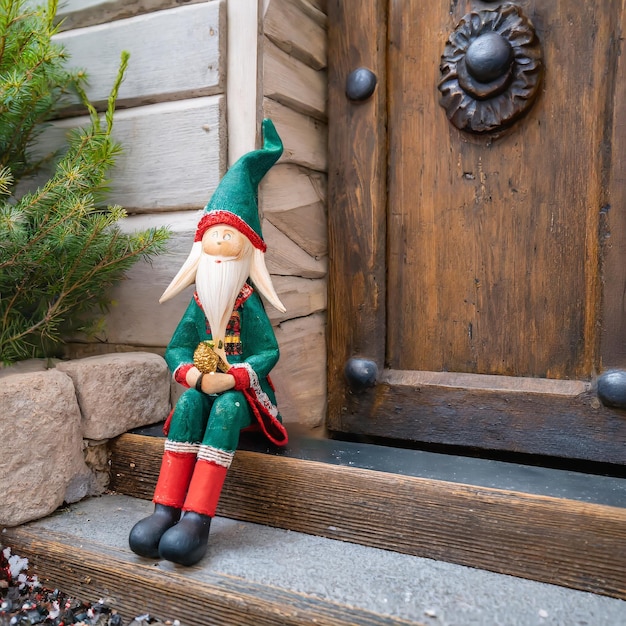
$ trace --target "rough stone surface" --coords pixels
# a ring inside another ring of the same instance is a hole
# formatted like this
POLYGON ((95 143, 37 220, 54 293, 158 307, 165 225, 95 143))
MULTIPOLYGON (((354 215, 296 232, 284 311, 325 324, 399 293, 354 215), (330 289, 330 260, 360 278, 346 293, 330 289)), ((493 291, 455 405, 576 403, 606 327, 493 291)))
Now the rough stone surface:
POLYGON ((85 488, 80 486, 91 474, 84 461, 82 447, 81 416, 72 381, 66 374, 55 369, 22 373, 18 369, 11 372, 4 370, 0 384, 0 432, 2 436, 2 452, 0 456, 0 527, 13 526, 50 514, 65 501, 76 501, 88 494, 85 488))
POLYGON ((165 361, 161 356, 146 352, 130 352, 95 356, 57 363, 57 369, 67 374, 73 380, 82 416, 83 437, 87 439, 101 440, 115 437, 134 428, 165 420, 169 410, 170 376, 165 361))
POLYGON ((83 440, 83 449, 85 462, 91 471, 91 481, 89 487, 89 496, 102 495, 108 487, 110 476, 109 450, 108 441, 101 441, 83 440))

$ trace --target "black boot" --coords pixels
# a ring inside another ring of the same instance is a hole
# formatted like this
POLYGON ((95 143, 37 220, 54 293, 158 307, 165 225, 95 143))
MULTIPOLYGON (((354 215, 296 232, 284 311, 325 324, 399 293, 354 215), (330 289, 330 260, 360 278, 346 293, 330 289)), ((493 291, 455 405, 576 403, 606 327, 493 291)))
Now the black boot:
POLYGON ((163 534, 159 546, 159 555, 164 559, 182 565, 189 566, 199 562, 206 553, 211 520, 210 516, 201 514, 191 511, 186 511, 178 524, 163 534))
POLYGON ((131 530, 129 537, 129 544, 132 551, 141 556, 152 558, 159 558, 159 543, 163 534, 178 522, 181 513, 180 509, 163 505, 157 503, 153 514, 137 522, 131 530))

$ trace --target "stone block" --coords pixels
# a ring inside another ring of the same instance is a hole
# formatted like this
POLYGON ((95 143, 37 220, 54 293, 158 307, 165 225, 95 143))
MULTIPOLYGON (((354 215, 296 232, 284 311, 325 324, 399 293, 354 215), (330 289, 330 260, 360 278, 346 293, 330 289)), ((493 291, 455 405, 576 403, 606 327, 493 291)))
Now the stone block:
POLYGON ((73 380, 82 417, 83 437, 87 439, 100 440, 109 439, 135 428, 155 423, 165 419, 169 411, 170 376, 166 363, 161 356, 146 352, 132 352, 101 355, 57 363, 57 369, 67 374, 73 380))
POLYGON ((0 432, 2 436, 2 452, 0 456, 0 526, 13 526, 48 515, 66 501, 75 501, 87 495, 84 484, 91 473, 84 461, 82 447, 81 415, 72 381, 65 373, 54 369, 20 373, 18 369, 3 369, 0 379, 0 432))

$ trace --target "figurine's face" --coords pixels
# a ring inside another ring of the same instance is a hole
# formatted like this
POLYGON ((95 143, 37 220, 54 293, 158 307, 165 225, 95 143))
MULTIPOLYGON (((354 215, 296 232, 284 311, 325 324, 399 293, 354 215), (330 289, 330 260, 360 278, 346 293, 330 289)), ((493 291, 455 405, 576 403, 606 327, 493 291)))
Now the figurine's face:
POLYGON ((202 238, 202 248, 205 253, 214 256, 231 257, 238 258, 244 248, 246 240, 245 236, 231 226, 223 225, 215 225, 208 229, 204 234, 202 238))

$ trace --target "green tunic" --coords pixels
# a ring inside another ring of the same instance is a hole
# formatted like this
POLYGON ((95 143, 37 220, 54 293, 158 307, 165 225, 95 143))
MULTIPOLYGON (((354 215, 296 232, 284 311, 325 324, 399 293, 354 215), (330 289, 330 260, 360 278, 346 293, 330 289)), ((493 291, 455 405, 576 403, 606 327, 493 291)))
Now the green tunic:
MULTIPOLYGON (((247 283, 237 301, 226 335, 226 350, 228 360, 234 371, 242 364, 252 381, 256 377, 258 381, 256 387, 234 389, 220 394, 208 395, 191 388, 185 391, 177 403, 170 422, 168 437, 171 441, 200 444, 231 452, 237 448, 240 430, 260 420, 260 413, 266 421, 281 423, 281 419, 275 407, 276 401, 274 391, 268 379, 268 374, 277 362, 279 357, 278 345, 270 322, 260 298, 247 283), (274 412, 272 417, 267 416, 267 408, 274 412)), ((194 351, 200 342, 212 338, 205 314, 194 295, 165 352, 165 360, 178 382, 186 386, 184 375, 192 364, 194 351)))

